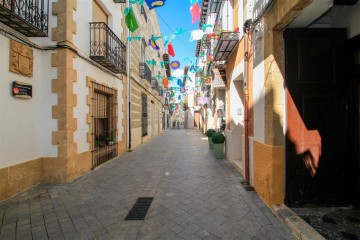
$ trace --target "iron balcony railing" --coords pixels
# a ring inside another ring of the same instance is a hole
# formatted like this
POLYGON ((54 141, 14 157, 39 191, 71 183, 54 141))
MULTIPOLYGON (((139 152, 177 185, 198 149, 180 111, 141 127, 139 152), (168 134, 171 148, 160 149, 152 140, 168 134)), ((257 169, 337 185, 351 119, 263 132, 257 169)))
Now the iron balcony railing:
POLYGON ((158 80, 155 78, 153 78, 151 82, 151 87, 160 95, 158 96, 162 96, 162 89, 160 85, 159 84, 158 80))
POLYGON ((152 82, 152 73, 150 69, 146 63, 142 62, 140 62, 139 65, 139 72, 140 76, 142 79, 146 79, 151 85, 152 82))
POLYGON ((49 0, 0 0, 0 21, 6 25, 29 37, 46 37, 48 34, 48 14, 49 0))
POLYGON ((126 46, 122 42, 116 35, 105 23, 101 22, 90 22, 90 58, 111 71, 115 73, 121 73, 126 74, 126 46))
POLYGON ((159 83, 158 85, 158 82, 156 78, 152 78, 151 81, 151 87, 157 91, 158 87, 159 83))

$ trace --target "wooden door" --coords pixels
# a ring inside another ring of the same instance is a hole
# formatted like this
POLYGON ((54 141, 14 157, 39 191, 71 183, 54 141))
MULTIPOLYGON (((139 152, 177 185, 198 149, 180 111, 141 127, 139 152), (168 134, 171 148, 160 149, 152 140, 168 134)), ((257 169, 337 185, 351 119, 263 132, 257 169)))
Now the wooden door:
POLYGON ((287 108, 286 157, 286 203, 290 205, 297 204, 346 204, 350 199, 351 188, 355 185, 351 184, 351 167, 352 161, 350 152, 351 140, 349 134, 349 86, 346 69, 347 65, 347 58, 345 47, 347 36, 346 29, 289 29, 284 33, 285 43, 285 68, 287 108))

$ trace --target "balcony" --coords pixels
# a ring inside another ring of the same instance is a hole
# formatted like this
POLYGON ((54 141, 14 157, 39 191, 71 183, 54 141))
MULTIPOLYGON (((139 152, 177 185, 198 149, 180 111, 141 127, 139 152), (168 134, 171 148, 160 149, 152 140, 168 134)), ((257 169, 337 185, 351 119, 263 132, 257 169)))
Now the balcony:
POLYGON ((101 22, 91 22, 90 25, 90 58, 111 71, 118 74, 122 73, 126 75, 126 46, 122 42, 112 31, 105 23, 101 22))
POLYGON ((4 24, 29 37, 46 37, 48 34, 48 8, 49 4, 48 0, 0 0, 0 22, 4 23, 4 24))
POLYGON ((155 90, 158 94, 159 92, 159 84, 156 78, 152 78, 151 83, 151 88, 155 90))
POLYGON ((150 83, 148 84, 152 84, 152 73, 147 64, 143 62, 140 62, 139 65, 139 74, 142 79, 145 79, 150 83))
POLYGON ((235 32, 222 32, 219 39, 214 52, 214 61, 226 61, 234 49, 237 45, 239 41, 239 33, 235 32))

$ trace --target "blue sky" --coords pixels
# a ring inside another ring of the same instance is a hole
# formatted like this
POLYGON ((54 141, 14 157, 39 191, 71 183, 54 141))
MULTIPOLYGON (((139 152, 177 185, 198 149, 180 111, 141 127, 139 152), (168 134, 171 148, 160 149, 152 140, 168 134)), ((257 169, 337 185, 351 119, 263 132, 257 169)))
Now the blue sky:
MULTIPOLYGON (((192 19, 190 12, 190 0, 167 0, 164 6, 156 8, 156 11, 158 15, 158 21, 160 25, 161 31, 163 36, 172 35, 176 30, 176 28, 182 28, 188 31, 188 32, 182 35, 178 35, 173 41, 172 44, 174 48, 175 53, 175 57, 170 57, 170 61, 176 60, 180 61, 182 70, 185 66, 191 64, 188 62, 182 60, 188 58, 195 60, 196 41, 190 42, 190 31, 199 29, 199 20, 193 24, 191 23, 192 19)), ((201 7, 201 1, 199 0, 199 3, 201 7)))

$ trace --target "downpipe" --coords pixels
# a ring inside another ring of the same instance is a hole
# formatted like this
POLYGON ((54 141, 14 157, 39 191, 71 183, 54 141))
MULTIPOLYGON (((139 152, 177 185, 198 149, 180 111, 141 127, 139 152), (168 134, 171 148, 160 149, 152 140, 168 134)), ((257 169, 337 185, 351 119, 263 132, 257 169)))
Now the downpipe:
MULTIPOLYGON (((127 64, 126 62, 127 68, 127 83, 126 85, 127 89, 126 94, 127 92, 126 98, 127 108, 127 120, 127 124, 126 128, 127 136, 126 143, 127 141, 127 151, 131 151, 131 108, 131 87, 130 70, 131 62, 130 64, 131 58, 131 41, 127 41, 127 64)), ((130 31, 128 27, 127 30, 127 37, 130 37, 130 31)), ((128 1, 126 1, 126 5, 128 9, 130 6, 130 2, 128 1)))

